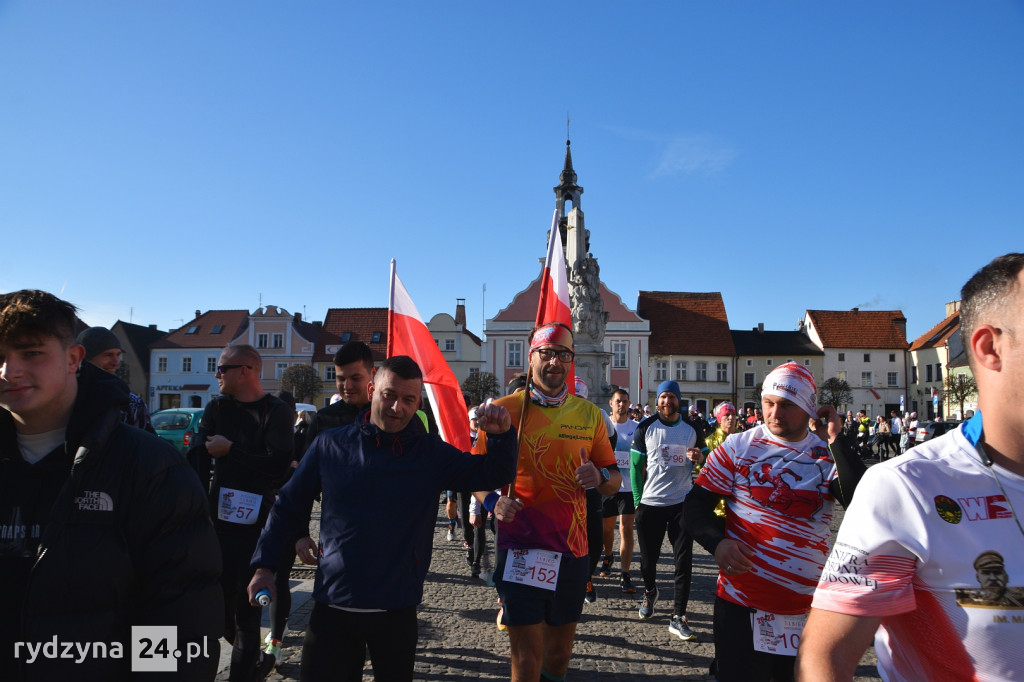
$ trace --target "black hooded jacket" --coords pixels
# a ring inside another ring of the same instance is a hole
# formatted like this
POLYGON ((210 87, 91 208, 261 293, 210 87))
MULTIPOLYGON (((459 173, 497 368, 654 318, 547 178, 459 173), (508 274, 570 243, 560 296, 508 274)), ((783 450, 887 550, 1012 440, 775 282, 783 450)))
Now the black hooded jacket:
POLYGON ((175 627, 181 658, 175 660, 177 673, 152 673, 159 680, 212 680, 216 674, 223 617, 220 584, 220 554, 204 495, 193 471, 174 448, 159 438, 122 422, 120 411, 128 402, 128 388, 121 380, 85 362, 78 377, 78 392, 66 431, 66 442, 32 466, 21 457, 12 414, 0 408, 0 643, 0 680, 120 680, 138 677, 132 675, 132 626, 154 625, 175 627), (205 645, 207 655, 186 663, 186 648, 205 645), (88 656, 65 650, 66 643, 89 644, 88 656), (27 643, 16 652, 12 642, 27 643), (56 650, 59 659, 46 655, 56 650))

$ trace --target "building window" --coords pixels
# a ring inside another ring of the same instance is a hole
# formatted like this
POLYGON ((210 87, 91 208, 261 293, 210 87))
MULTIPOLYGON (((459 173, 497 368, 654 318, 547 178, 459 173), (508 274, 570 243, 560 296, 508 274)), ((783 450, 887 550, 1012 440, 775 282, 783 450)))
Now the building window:
POLYGON ((889 353, 889 362, 895 362, 896 360, 896 355, 895 353, 891 353, 890 355, 889 353))
POLYGON ((751 359, 747 359, 746 362, 746 366, 748 367, 752 367, 753 365, 753 360, 751 359))
POLYGON ((481 370, 477 367, 470 367, 469 370, 469 375, 474 375, 479 373, 481 370))
POLYGON ((380 343, 382 336, 382 332, 376 331, 372 333, 371 339, 371 343, 380 343))
POLYGON ((197 334, 199 330, 199 326, 197 325, 191 325, 193 326, 189 326, 186 332, 187 335, 192 335, 197 334))
POLYGON ((280 380, 283 373, 288 367, 288 363, 284 362, 276 362, 275 365, 275 380, 280 380))
POLYGON ((864 353, 863 356, 863 361, 866 363, 871 361, 871 354, 869 353, 864 353))
POLYGON ((157 372, 167 372, 167 357, 158 357, 157 361, 158 367, 157 372))
POLYGON ((687 379, 688 362, 675 362, 675 381, 686 381, 687 379))
POLYGON ((660 382, 667 379, 668 363, 665 361, 657 361, 655 364, 655 380, 660 382))
POLYGON ((511 341, 507 343, 507 353, 506 366, 515 368, 519 368, 523 366, 522 350, 523 346, 522 341, 511 341))
POLYGON ((751 372, 745 372, 744 375, 744 388, 753 388, 755 385, 755 373, 751 372))
POLYGON ((887 387, 898 387, 898 372, 887 372, 887 387))
POLYGON ((941 367, 942 367, 941 363, 935 363, 935 380, 942 382, 942 374, 941 367))
POLYGON ((351 339, 352 335, 352 331, 344 331, 341 336, 341 342, 344 343, 348 343, 351 339))
POLYGON ((217 324, 219 325, 214 325, 210 333, 211 335, 220 334, 223 330, 225 326, 221 324, 217 324))
POLYGON ((767 358, 769 359, 766 359, 766 366, 771 367, 773 363, 772 359, 771 358, 767 358))
POLYGON ((810 362, 810 359, 806 359, 805 358, 804 363, 805 366, 809 366, 810 362))
POLYGON ((612 368, 627 368, 628 342, 614 342, 611 344, 612 350, 612 368))
POLYGON ((912 366, 911 368, 912 374, 912 378, 911 383, 917 383, 918 381, 918 367, 916 366, 912 366))
POLYGON ((836 378, 841 381, 846 382, 847 380, 847 372, 845 371, 837 371, 836 374, 836 378))
POLYGON ((455 339, 445 339, 444 351, 451 352, 455 351, 455 339))
POLYGON ((182 365, 181 365, 183 373, 190 373, 192 370, 192 360, 190 356, 183 356, 182 359, 182 365))
POLYGON ((206 371, 211 374, 216 372, 217 358, 215 357, 207 357, 206 367, 206 371))
POLYGON ((699 361, 695 363, 695 381, 707 381, 707 362, 699 361))
POLYGON ((861 374, 861 387, 872 387, 872 372, 868 371, 862 371, 861 374))
POLYGON ((334 381, 336 377, 336 367, 332 364, 324 368, 324 381, 334 381))
POLYGON ((837 360, 841 362, 845 361, 845 353, 843 352, 839 352, 837 360))
POLYGON ((264 349, 268 348, 269 335, 266 333, 258 333, 257 336, 257 348, 264 349))
POLYGON ((721 382, 728 382, 727 368, 727 364, 723 362, 717 362, 716 365, 716 381, 721 382))
POLYGON ((284 349, 284 333, 273 333, 273 349, 284 349))
POLYGON ((933 382, 933 368, 931 364, 926 364, 926 382, 933 382))

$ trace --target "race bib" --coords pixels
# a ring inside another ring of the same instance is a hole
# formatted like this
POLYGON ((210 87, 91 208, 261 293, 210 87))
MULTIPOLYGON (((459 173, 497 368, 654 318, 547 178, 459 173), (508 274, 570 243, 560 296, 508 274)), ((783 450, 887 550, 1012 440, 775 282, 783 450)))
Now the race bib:
POLYGON ((552 591, 556 589, 561 553, 547 550, 533 549, 509 549, 503 575, 503 581, 533 586, 552 591))
POLYGON ((616 466, 619 468, 628 470, 630 467, 630 451, 623 451, 615 450, 615 456, 616 466))
POLYGON ((660 459, 663 467, 675 467, 688 465, 689 461, 686 455, 686 447, 674 444, 661 445, 660 452, 660 459))
POLYGON ((751 618, 753 633, 753 642, 755 650, 767 653, 789 656, 796 656, 800 641, 802 631, 808 614, 786 615, 775 614, 757 609, 752 613, 751 618))
POLYGON ((262 495, 223 487, 220 490, 220 501, 218 509, 218 518, 222 521, 244 525, 251 525, 257 523, 262 499, 262 495))

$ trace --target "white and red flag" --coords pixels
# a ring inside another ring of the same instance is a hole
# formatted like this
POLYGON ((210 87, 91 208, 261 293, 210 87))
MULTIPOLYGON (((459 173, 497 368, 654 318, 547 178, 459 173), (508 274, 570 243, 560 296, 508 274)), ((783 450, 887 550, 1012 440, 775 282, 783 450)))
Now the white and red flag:
MULTIPOLYGON (((573 329, 564 253, 559 231, 559 210, 554 209, 544 270, 542 274, 541 288, 535 326, 553 323, 562 323, 571 330, 573 329)), ((575 394, 575 374, 573 363, 565 379, 570 392, 575 394)))
POLYGON ((465 452, 471 451, 471 443, 467 409, 459 383, 443 356, 396 272, 396 262, 392 258, 388 320, 387 356, 407 355, 417 362, 423 374, 424 384, 442 440, 465 452))

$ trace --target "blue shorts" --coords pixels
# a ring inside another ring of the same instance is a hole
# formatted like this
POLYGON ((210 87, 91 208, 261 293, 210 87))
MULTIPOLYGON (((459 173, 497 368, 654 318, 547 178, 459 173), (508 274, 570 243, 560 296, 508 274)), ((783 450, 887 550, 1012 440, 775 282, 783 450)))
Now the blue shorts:
POLYGON ((494 574, 494 581, 503 606, 501 624, 509 626, 527 626, 542 623, 557 626, 578 622, 582 613, 590 567, 590 556, 577 558, 568 553, 562 553, 557 584, 554 591, 528 585, 504 582, 502 578, 509 550, 498 550, 494 574))

